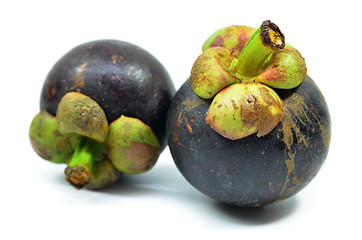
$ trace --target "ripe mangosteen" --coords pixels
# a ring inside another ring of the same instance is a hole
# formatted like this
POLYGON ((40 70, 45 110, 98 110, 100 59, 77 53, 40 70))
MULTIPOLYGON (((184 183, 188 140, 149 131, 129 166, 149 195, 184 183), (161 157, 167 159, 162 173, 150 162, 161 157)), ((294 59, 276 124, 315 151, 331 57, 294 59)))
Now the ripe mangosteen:
POLYGON ((166 147, 166 123, 167 113, 175 88, 166 70, 156 58, 143 49, 130 43, 116 40, 99 40, 82 44, 74 48, 60 58, 50 71, 46 79, 41 93, 40 106, 41 111, 34 119, 31 125, 29 135, 34 149, 41 157, 56 163, 66 163, 65 175, 67 180, 77 188, 85 187, 94 189, 104 187, 111 184, 118 179, 120 173, 136 174, 145 172, 155 164, 160 153, 166 147))
POLYGON ((322 166, 328 153, 331 136, 331 122, 327 104, 321 92, 313 80, 308 76, 304 59, 298 51, 290 45, 285 43, 285 37, 278 27, 270 21, 264 21, 261 27, 256 30, 246 26, 237 25, 224 28, 212 34, 203 45, 203 51, 193 66, 190 77, 177 92, 170 107, 167 128, 168 143, 174 162, 187 181, 204 194, 220 202, 236 206, 253 207, 281 201, 295 194, 305 187, 316 175, 322 166))

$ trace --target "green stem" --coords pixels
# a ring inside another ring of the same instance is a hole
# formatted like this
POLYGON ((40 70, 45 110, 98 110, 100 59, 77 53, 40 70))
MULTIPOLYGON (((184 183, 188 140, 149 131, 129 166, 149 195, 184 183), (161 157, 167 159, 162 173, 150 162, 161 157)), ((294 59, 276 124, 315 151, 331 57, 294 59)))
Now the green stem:
POLYGON ((68 166, 64 171, 66 179, 71 185, 79 189, 83 187, 90 182, 91 177, 91 173, 93 168, 94 159, 101 150, 101 143, 89 138, 85 137, 81 137, 77 144, 73 155, 71 159, 68 164, 68 166))
POLYGON ((246 79, 254 77, 258 75, 262 70, 263 64, 270 55, 271 54, 285 47, 285 41, 284 36, 277 26, 273 23, 268 20, 263 22, 262 26, 256 30, 244 47, 239 57, 236 62, 232 67, 231 71, 242 79, 246 79))

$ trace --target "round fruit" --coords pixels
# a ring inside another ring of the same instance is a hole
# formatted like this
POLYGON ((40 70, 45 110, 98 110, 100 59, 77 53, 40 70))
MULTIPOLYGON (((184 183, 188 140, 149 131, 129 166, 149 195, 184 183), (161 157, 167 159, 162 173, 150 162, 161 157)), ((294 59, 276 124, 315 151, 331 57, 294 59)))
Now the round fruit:
POLYGON ((146 51, 135 45, 125 42, 114 40, 99 40, 80 45, 72 49, 59 60, 50 71, 45 81, 41 94, 40 108, 41 112, 33 119, 29 133, 31 142, 35 151, 42 157, 52 162, 59 163, 66 163, 65 179, 78 189, 84 187, 95 189, 104 187, 116 181, 121 173, 134 174, 142 173, 152 168, 156 162, 160 153, 166 147, 166 123, 167 113, 175 88, 166 70, 156 58, 146 51))
POLYGON ((331 135, 331 124, 327 104, 316 84, 308 77, 305 60, 297 50, 285 42, 285 37, 277 25, 268 20, 252 33, 252 28, 240 25, 236 25, 220 29, 209 37, 203 45, 202 52, 193 65, 190 77, 177 92, 171 105, 167 125, 167 134, 170 151, 179 170, 194 187, 217 201, 240 206, 259 206, 283 200, 295 194, 307 185, 315 176, 321 167, 328 153, 331 135))
POLYGON ((327 104, 316 84, 308 76, 298 88, 277 91, 284 103, 284 116, 279 124, 267 135, 260 137, 254 134, 239 140, 231 140, 222 136, 209 127, 205 121, 211 101, 202 99, 195 94, 188 79, 178 91, 170 108, 167 126, 168 130, 168 142, 172 156, 178 168, 183 175, 195 188, 218 201, 239 206, 258 206, 282 200, 295 194, 307 185, 316 175, 320 169, 327 155, 331 136, 331 124, 327 104))
POLYGON ((162 149, 166 146, 165 135, 165 127, 167 111, 175 91, 173 83, 169 75, 166 70, 156 58, 143 49, 133 44, 127 42, 116 40, 98 40, 79 45, 71 50, 62 57, 53 67, 46 78, 41 94, 40 106, 41 110, 46 109, 50 114, 55 115, 60 101, 67 92, 80 92, 96 101, 105 112, 109 124, 122 115, 137 118, 150 126, 157 137, 160 143, 162 149))

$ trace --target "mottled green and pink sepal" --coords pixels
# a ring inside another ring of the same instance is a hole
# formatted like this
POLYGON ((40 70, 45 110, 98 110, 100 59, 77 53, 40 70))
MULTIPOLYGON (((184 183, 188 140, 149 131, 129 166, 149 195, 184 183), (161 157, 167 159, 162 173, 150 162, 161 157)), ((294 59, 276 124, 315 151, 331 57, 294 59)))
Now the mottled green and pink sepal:
POLYGON ((255 31, 255 29, 251 27, 239 25, 228 26, 217 31, 208 38, 203 45, 202 49, 202 53, 196 60, 192 68, 190 78, 191 85, 195 93, 202 98, 207 99, 213 98, 219 91, 232 84, 241 80, 229 70, 236 63, 234 63, 245 45, 255 31))
POLYGON ((217 31, 210 36, 205 42, 202 47, 202 52, 209 48, 216 47, 223 47, 229 50, 231 54, 237 57, 239 56, 243 48, 255 31, 256 29, 248 26, 238 25, 232 25, 234 26, 225 27, 217 31))
POLYGON ((307 75, 307 69, 305 61, 300 52, 287 43, 285 48, 277 52, 273 53, 270 57, 265 63, 263 67, 264 70, 258 75, 255 77, 254 81, 265 84, 273 88, 284 89, 291 89, 296 87, 300 85, 307 75))
POLYGON ((269 133, 279 123, 283 116, 283 103, 275 91, 265 85, 258 83, 238 83, 230 86, 221 91, 216 95, 211 104, 206 119, 206 123, 219 134, 228 139, 235 140, 243 138, 252 134, 257 133, 257 136, 263 136, 269 133))
POLYGON ((151 128, 138 119, 124 116, 123 115, 110 124, 109 133, 105 143, 107 150, 107 155, 115 167, 120 171, 129 174, 138 174, 149 170, 154 166, 160 154, 160 146, 158 141, 151 128))
POLYGON ((307 70, 305 61, 301 54, 294 48, 288 44, 281 50, 275 52, 270 55, 261 67, 260 73, 252 77, 240 75, 235 67, 238 61, 239 55, 255 29, 244 26, 231 26, 222 29, 214 33, 203 45, 203 51, 196 60, 192 68, 190 78, 191 85, 195 93, 202 98, 207 99, 214 97, 219 91, 232 84, 238 82, 257 82, 265 84, 269 87, 283 89, 289 89, 297 87, 307 77, 307 70))
POLYGON ((190 82, 192 87, 194 91, 198 96, 202 98, 207 99, 214 97, 219 91, 230 85, 239 81, 236 77, 230 74, 227 70, 233 61, 234 57, 229 51, 229 50, 223 47, 213 47, 213 48, 204 49, 206 50, 196 59, 191 71, 190 82))
POLYGON ((272 88, 291 89, 300 85, 307 75, 307 70, 305 60, 297 50, 290 45, 285 43, 285 38, 278 26, 268 20, 258 29, 237 25, 224 28, 219 30, 210 36, 203 45, 202 52, 196 60, 191 70, 190 83, 195 94, 204 99, 214 98, 207 116, 205 120, 209 126, 224 137, 234 140, 243 138, 256 132, 258 136, 263 136, 270 132, 279 122, 283 115, 283 102, 272 88))

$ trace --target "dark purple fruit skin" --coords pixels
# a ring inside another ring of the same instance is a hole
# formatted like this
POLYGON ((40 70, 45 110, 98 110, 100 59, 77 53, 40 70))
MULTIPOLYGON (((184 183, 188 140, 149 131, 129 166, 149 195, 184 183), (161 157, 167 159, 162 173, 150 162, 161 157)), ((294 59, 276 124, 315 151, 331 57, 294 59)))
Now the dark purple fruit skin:
POLYGON ((55 116, 58 104, 63 96, 68 92, 76 91, 84 94, 95 100, 103 109, 107 117, 108 122, 110 123, 122 115, 137 118, 149 125, 159 140, 162 150, 166 145, 166 132, 165 127, 168 109, 170 105, 172 98, 176 91, 172 81, 166 70, 156 58, 143 49, 130 43, 116 40, 99 40, 82 44, 74 48, 64 55, 53 67, 46 78, 41 94, 40 106, 41 110, 45 109, 55 116))
POLYGON ((194 93, 188 79, 176 94, 170 107, 167 125, 167 135, 169 147, 175 163, 182 174, 195 188, 217 201, 232 205, 252 207, 278 202, 295 194, 307 185, 317 174, 324 162, 329 149, 331 134, 331 120, 326 102, 320 91, 311 78, 307 77, 299 87, 291 90, 277 90, 278 94, 284 100, 284 116, 281 122, 268 134, 263 137, 258 137, 254 134, 242 139, 233 141, 223 137, 210 128, 205 121, 211 100, 203 100, 194 93))

